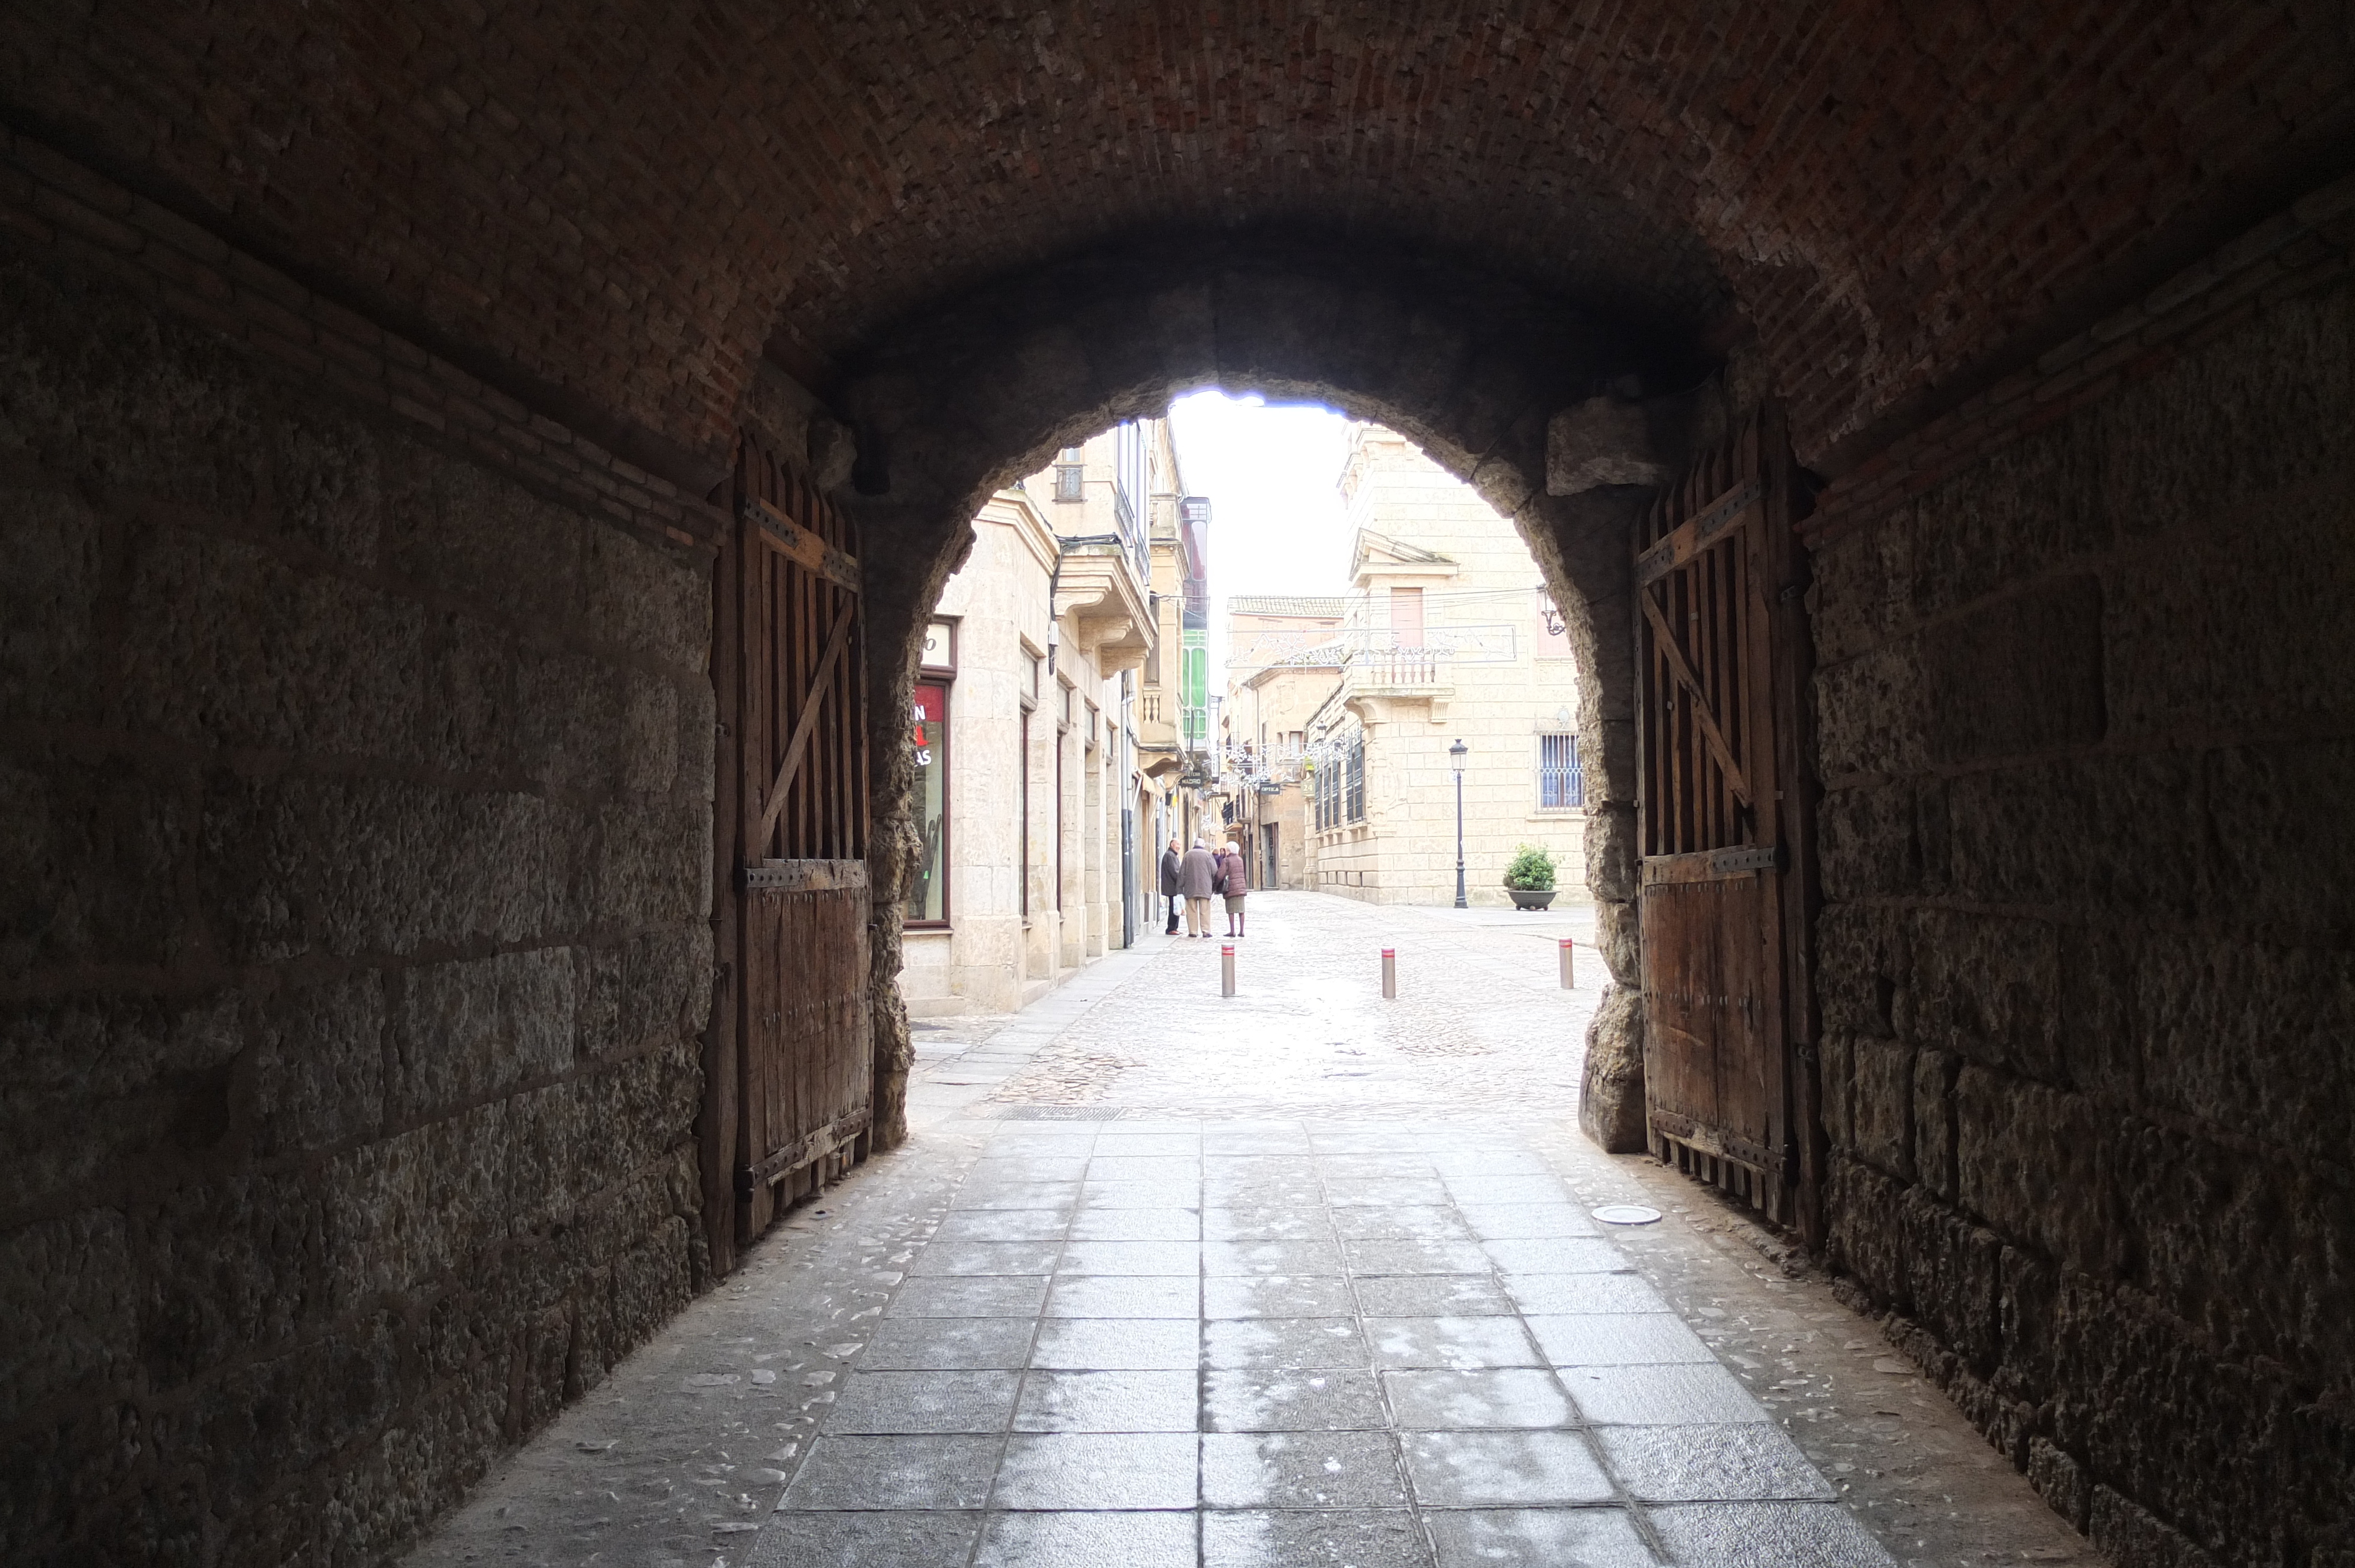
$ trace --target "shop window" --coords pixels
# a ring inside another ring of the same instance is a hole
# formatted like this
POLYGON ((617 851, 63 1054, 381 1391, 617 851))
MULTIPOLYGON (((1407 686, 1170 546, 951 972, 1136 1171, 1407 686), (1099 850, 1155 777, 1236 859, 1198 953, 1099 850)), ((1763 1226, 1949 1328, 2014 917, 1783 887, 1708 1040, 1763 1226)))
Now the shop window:
POLYGON ((912 799, 922 844, 917 873, 911 884, 903 918, 910 926, 940 925, 948 918, 948 794, 949 781, 948 689, 944 684, 921 683, 914 688, 912 712, 915 777, 912 799))

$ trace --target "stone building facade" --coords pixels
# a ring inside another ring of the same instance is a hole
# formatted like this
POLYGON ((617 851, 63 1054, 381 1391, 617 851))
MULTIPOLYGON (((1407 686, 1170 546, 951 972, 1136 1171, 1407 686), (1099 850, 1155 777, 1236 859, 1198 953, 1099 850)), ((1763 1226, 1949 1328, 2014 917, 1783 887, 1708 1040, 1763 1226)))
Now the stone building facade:
POLYGON ((993 495, 975 520, 973 551, 944 588, 929 625, 911 714, 916 728, 918 827, 924 860, 904 898, 902 993, 911 1016, 1011 1012, 1035 1000, 1088 962, 1128 945, 1155 920, 1155 831, 1170 814, 1166 784, 1140 765, 1137 683, 1158 641, 1149 585, 1148 508, 1156 482, 1175 482, 1166 419, 1132 421, 1060 452, 1055 465, 993 495))
POLYGON ((1156 863, 1159 847, 1174 837, 1184 846, 1215 825, 1215 813, 1206 813, 1205 792, 1217 779, 1208 685, 1209 502, 1185 493, 1167 420, 1155 420, 1160 433, 1152 447, 1156 475, 1167 477, 1151 493, 1151 592, 1156 635, 1144 668, 1137 712, 1140 768, 1150 788, 1156 863))
POLYGON ((1247 855, 1255 887, 1302 888, 1311 885, 1305 768, 1310 720, 1333 694, 1340 671, 1340 629, 1348 607, 1340 596, 1231 596, 1227 600, 1227 691, 1220 721, 1224 740, 1221 810, 1229 833, 1247 855))
MULTIPOLYGON (((1377 903, 1452 903, 1455 894, 1457 803, 1455 745, 1463 744, 1461 815, 1466 894, 1474 905, 1509 904, 1501 875, 1520 844, 1536 844, 1554 855, 1560 897, 1582 895, 1586 800, 1578 724, 1579 685, 1571 645, 1525 542, 1512 523, 1401 436, 1375 425, 1359 428, 1340 482, 1353 531, 1350 585, 1332 641, 1293 657, 1327 662, 1327 694, 1290 733, 1301 735, 1305 885, 1377 903)), ((1259 706, 1270 683, 1244 686, 1259 706)))

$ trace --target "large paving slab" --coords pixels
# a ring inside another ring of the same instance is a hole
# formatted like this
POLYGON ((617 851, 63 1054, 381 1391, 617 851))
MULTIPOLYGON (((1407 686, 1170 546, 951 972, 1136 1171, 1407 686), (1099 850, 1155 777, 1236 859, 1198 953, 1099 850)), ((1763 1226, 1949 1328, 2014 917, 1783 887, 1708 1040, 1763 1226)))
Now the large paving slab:
POLYGON ((1643 1160, 1604 1158, 1573 1133, 1581 1035, 1604 977, 1588 949, 1579 991, 1559 988, 1554 942, 1584 916, 1374 909, 1328 897, 1256 894, 1234 999, 1219 995, 1219 943, 1161 939, 1106 960, 1023 1014, 925 1032, 911 1142, 795 1213, 718 1289, 502 1468, 413 1562, 822 1565, 1295 1564, 1858 1564, 2098 1561, 1951 1410, 1817 1280, 1792 1277, 1739 1215, 1643 1160), (1634 1197, 1669 1211, 1661 1224, 1628 1230, 1596 1222, 1595 1206, 1634 1197), (1379 996, 1380 946, 1401 950, 1401 996, 1379 996))

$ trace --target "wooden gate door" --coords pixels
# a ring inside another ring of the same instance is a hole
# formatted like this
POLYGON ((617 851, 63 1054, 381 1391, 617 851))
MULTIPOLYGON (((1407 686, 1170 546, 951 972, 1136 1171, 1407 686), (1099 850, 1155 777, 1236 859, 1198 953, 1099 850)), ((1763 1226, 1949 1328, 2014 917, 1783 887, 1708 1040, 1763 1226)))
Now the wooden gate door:
POLYGON ((863 1151, 871 1112, 872 1052, 868 998, 868 763, 859 565, 850 524, 796 472, 774 461, 748 436, 741 438, 735 474, 735 526, 716 576, 714 680, 722 729, 715 806, 719 955, 726 967, 708 1063, 705 1187, 716 1270, 730 1266, 735 1248, 762 1234, 783 1204, 863 1151))
POLYGON ((1635 540, 1639 737, 1640 930, 1646 1010, 1646 1075, 1649 1139, 1655 1155, 1764 1210, 1771 1218, 1812 1231, 1814 1160, 1796 1130, 1813 1119, 1812 1077, 1795 1071, 1795 1048, 1814 1038, 1806 962, 1812 857, 1798 742, 1806 641, 1799 599, 1801 562, 1792 525, 1803 500, 1779 417, 1761 409, 1657 501, 1635 540))

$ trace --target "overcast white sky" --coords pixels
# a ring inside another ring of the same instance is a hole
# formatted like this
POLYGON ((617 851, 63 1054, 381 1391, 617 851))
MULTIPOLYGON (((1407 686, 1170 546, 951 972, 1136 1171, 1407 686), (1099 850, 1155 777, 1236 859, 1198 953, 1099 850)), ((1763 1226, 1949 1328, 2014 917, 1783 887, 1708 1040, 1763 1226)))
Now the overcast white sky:
POLYGON ((1171 407, 1172 433, 1188 493, 1209 497, 1212 503, 1209 544, 1211 601, 1210 690, 1223 692, 1224 602, 1230 594, 1340 594, 1347 587, 1348 538, 1337 482, 1347 457, 1349 421, 1337 411, 1311 405, 1263 405, 1256 396, 1237 398, 1211 389, 1178 398, 1171 407))

